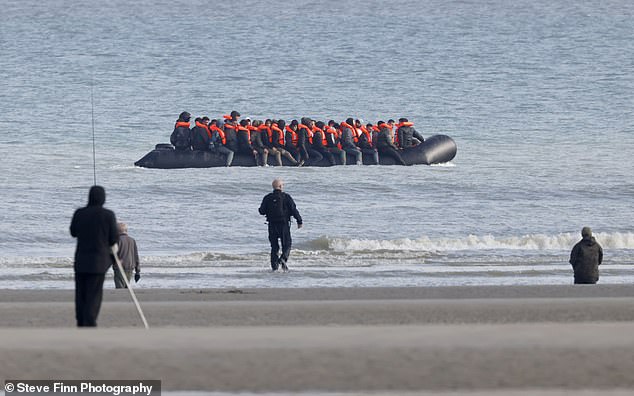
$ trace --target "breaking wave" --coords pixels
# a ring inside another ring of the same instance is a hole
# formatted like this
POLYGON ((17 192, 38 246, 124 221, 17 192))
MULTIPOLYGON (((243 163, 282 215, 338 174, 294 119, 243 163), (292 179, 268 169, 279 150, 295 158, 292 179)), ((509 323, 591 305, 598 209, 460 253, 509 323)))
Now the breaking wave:
MULTIPOLYGON (((308 250, 325 250, 333 253, 362 252, 379 252, 383 251, 390 252, 443 252, 473 250, 516 250, 547 251, 570 250, 574 244, 580 240, 580 236, 576 233, 563 233, 555 235, 536 234, 519 236, 503 237, 470 235, 463 238, 431 238, 427 236, 422 236, 416 239, 409 238, 389 240, 359 239, 337 238, 323 236, 304 244, 301 248, 308 250)), ((610 249, 634 249, 634 233, 595 233, 596 240, 605 248, 610 249)))

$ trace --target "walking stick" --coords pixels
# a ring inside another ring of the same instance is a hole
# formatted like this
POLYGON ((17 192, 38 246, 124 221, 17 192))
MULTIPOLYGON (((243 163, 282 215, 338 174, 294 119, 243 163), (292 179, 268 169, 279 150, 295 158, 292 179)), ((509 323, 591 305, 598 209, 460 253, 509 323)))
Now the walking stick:
POLYGON ((132 288, 128 280, 122 265, 119 259, 118 254, 118 245, 116 244, 111 247, 111 248, 116 264, 121 275, 135 305, 139 314, 144 325, 145 329, 149 329, 149 326, 140 305, 132 288))

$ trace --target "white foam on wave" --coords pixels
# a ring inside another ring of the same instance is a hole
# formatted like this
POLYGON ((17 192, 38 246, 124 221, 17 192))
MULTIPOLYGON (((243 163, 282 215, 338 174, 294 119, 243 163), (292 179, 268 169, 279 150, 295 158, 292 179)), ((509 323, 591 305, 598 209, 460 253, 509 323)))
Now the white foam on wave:
MULTIPOLYGON (((557 251, 570 249, 581 239, 577 233, 563 233, 555 235, 535 234, 519 236, 497 237, 490 235, 471 235, 461 238, 431 238, 427 236, 422 236, 416 239, 409 238, 389 240, 359 239, 335 238, 323 236, 309 243, 311 249, 338 252, 403 251, 445 252, 471 250, 515 250, 538 251, 550 250, 557 251)), ((613 249, 634 249, 634 233, 598 233, 594 236, 604 248, 613 249)))

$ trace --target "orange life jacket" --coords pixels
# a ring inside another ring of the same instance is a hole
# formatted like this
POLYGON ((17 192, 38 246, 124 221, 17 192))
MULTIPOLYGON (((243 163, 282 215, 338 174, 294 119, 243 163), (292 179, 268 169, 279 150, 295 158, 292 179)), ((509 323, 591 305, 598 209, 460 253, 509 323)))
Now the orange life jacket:
MULTIPOLYGON (((392 128, 389 124, 385 123, 380 123, 382 124, 378 125, 379 131, 384 128, 388 129, 391 133, 392 132, 392 128)), ((395 141, 394 136, 393 138, 393 144, 395 141)), ((389 134, 392 135, 394 134, 389 134)))
POLYGON ((334 128, 326 125, 324 131, 328 134, 333 135, 332 140, 336 145, 337 147, 341 149, 341 145, 339 141, 338 142, 339 136, 339 135, 338 131, 334 128))
POLYGON ((297 147, 298 139, 298 134, 291 128, 287 125, 285 128, 285 130, 291 134, 291 142, 293 146, 297 147))
POLYGON ((190 123, 188 122, 181 121, 177 121, 175 125, 175 128, 184 127, 188 128, 190 127, 190 123))
POLYGON ((265 124, 262 124, 257 128, 260 133, 266 132, 266 137, 269 143, 271 142, 271 131, 270 127, 265 124))
POLYGON ((229 115, 223 115, 223 119, 230 120, 233 118, 229 115))
MULTIPOLYGON (((277 124, 273 123, 270 129, 273 131, 276 131, 278 134, 278 143, 280 146, 284 146, 285 144, 285 133, 279 128, 277 124)), ((271 143, 272 141, 272 135, 271 137, 271 143)))
POLYGON ((372 144, 372 135, 370 131, 364 126, 362 125, 360 128, 362 133, 366 136, 367 141, 371 144, 372 144))
POLYGON ((313 132, 307 126, 303 124, 299 124, 298 127, 298 129, 304 129, 306 130, 306 134, 311 145, 313 144, 313 132))
POLYGON ((322 138, 322 145, 325 147, 329 146, 328 145, 326 134, 323 130, 315 126, 313 126, 313 133, 320 133, 322 138))
POLYGON ((211 131, 216 131, 218 134, 220 138, 223 145, 226 145, 226 136, 224 131, 216 125, 212 125, 210 128, 211 131))
POLYGON ((352 133, 354 143, 358 143, 358 136, 357 131, 355 127, 350 125, 345 122, 343 122, 340 124, 343 130, 344 127, 350 129, 352 133))
POLYGON ((403 123, 396 124, 396 130, 394 134, 395 136, 395 142, 398 143, 398 132, 400 128, 404 126, 408 126, 410 127, 414 125, 412 122, 401 122, 403 123))
POLYGON ((250 144, 251 142, 251 132, 249 129, 249 128, 239 125, 235 127, 236 131, 236 132, 241 131, 246 131, 247 133, 247 140, 250 144))
POLYGON ((211 138, 211 134, 207 125, 200 122, 196 122, 195 125, 198 127, 202 128, 206 131, 209 138, 211 138))
POLYGON ((397 130, 404 126, 410 126, 410 127, 414 125, 413 122, 402 122, 396 125, 397 130))

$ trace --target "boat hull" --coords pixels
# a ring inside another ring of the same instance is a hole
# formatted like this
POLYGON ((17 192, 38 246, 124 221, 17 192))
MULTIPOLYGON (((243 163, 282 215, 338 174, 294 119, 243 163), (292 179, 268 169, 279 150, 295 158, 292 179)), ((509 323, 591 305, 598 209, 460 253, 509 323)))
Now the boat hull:
MULTIPOLYGON (((225 156, 213 151, 178 151, 168 144, 158 144, 156 148, 135 162, 135 166, 160 169, 195 168, 221 167, 225 166, 225 156)), ((434 135, 418 146, 401 150, 401 156, 408 165, 421 164, 429 165, 449 162, 454 158, 457 152, 456 142, 451 137, 444 135, 434 135)), ((252 167, 256 165, 254 157, 246 154, 236 153, 231 166, 252 167)), ((309 160, 303 166, 332 166, 325 158, 317 162, 309 160)), ((396 165, 395 159, 386 156, 380 156, 380 165, 396 165)), ((368 166, 374 162, 371 156, 363 154, 363 163, 368 166)), ((269 156, 268 161, 269 165, 277 165, 274 156, 269 156)), ((283 157, 283 164, 287 166, 293 166, 288 160, 283 157)), ((348 156, 347 164, 355 164, 354 159, 348 156)))

